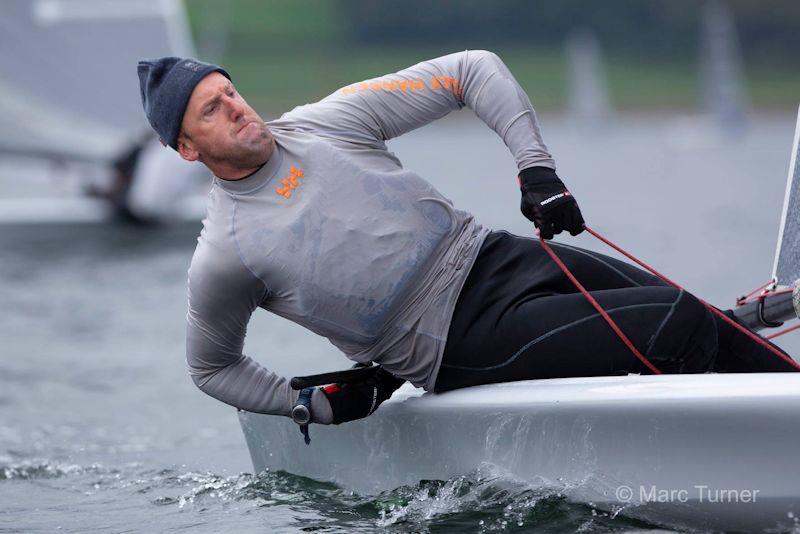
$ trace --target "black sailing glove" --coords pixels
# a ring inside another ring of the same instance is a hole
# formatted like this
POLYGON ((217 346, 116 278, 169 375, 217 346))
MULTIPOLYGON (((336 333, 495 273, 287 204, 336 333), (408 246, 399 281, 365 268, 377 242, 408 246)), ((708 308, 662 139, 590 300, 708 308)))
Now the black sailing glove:
POLYGON ((375 373, 363 381, 344 384, 332 384, 321 388, 331 406, 333 417, 333 424, 338 424, 366 417, 375 411, 381 403, 390 397, 405 381, 394 376, 380 366, 375 366, 375 373))
POLYGON ((558 177, 554 170, 544 167, 530 167, 520 172, 519 181, 522 195, 521 210, 524 216, 533 222, 540 231, 541 238, 549 239, 563 230, 568 230, 573 237, 579 234, 584 230, 584 220, 576 201, 564 184, 558 177))

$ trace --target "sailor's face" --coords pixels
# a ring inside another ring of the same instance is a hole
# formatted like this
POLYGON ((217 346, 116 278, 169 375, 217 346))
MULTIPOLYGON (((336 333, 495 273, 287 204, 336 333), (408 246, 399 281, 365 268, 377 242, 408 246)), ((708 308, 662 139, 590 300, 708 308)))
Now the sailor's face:
POLYGON ((231 81, 218 72, 213 72, 201 80, 194 89, 187 106, 182 123, 183 129, 190 138, 188 145, 198 154, 196 158, 208 165, 222 162, 238 167, 245 168, 263 163, 272 151, 273 139, 269 130, 258 114, 253 110, 236 90, 231 81))

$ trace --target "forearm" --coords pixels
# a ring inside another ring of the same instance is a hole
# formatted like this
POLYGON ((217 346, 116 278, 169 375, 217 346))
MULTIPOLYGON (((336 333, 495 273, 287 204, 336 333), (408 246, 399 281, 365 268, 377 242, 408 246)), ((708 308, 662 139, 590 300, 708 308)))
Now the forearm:
MULTIPOLYGON (((292 408, 296 404, 299 393, 291 388, 287 379, 276 374, 242 353, 246 324, 251 312, 252 304, 241 297, 232 301, 212 300, 217 302, 216 307, 208 301, 211 291, 223 295, 236 295, 237 291, 221 291, 221 284, 211 284, 209 290, 201 291, 196 287, 190 293, 189 312, 187 316, 186 347, 186 360, 192 380, 199 389, 212 397, 237 408, 249 412, 290 416, 292 408)), ((321 394, 311 400, 321 399, 314 414, 314 422, 330 423, 331 417, 325 411, 327 402, 321 394)))
POLYGON ((287 379, 279 376, 263 367, 249 357, 243 355, 236 362, 217 367, 199 365, 197 360, 189 360, 189 371, 193 381, 203 392, 225 403, 249 412, 281 415, 289 415, 298 394, 291 389, 287 379))
POLYGON ((537 166, 555 169, 555 163, 542 138, 537 118, 530 100, 504 63, 496 54, 486 51, 468 51, 463 53, 463 102, 472 109, 478 117, 498 134, 514 156, 519 170, 537 166))
MULTIPOLYGON (((199 389, 213 398, 242 410, 255 413, 290 416, 292 408, 296 405, 299 392, 292 389, 287 379, 279 376, 263 367, 249 357, 244 355, 234 363, 215 369, 197 367, 197 361, 188 368, 193 381, 199 389)), ((330 424, 332 419, 328 402, 321 392, 316 392, 312 398, 312 422, 330 424)))

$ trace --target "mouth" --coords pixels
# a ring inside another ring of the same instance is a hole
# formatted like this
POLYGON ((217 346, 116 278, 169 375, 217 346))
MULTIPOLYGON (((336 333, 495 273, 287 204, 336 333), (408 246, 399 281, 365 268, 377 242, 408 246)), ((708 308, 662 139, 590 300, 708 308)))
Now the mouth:
POLYGON ((236 134, 240 133, 241 131, 252 123, 253 123, 257 122, 253 120, 250 120, 246 122, 236 131, 236 134))

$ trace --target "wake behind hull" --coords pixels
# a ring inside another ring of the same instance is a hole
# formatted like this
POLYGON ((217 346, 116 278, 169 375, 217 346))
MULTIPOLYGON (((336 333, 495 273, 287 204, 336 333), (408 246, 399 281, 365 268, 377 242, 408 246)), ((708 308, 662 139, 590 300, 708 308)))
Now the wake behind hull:
POLYGON ((756 373, 572 378, 526 381, 473 387, 436 395, 421 395, 421 391, 405 385, 370 418, 338 426, 311 425, 312 444, 304 446, 297 425, 287 418, 238 412, 256 472, 269 468, 333 482, 359 492, 372 493, 428 479, 447 479, 489 464, 495 469, 536 486, 555 487, 572 500, 660 523, 727 529, 752 529, 794 525, 791 514, 800 515, 800 469, 796 460, 800 431, 800 374, 756 373))

